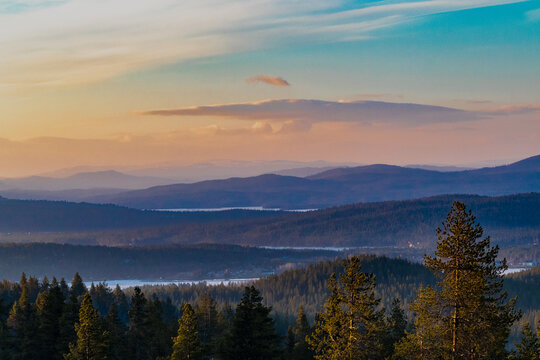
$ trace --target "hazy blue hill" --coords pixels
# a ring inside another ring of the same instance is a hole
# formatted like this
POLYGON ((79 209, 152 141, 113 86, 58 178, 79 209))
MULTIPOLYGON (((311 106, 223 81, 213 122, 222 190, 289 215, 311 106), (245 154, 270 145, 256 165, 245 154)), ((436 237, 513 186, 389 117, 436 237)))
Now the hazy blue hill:
POLYGON ((79 272, 86 280, 118 280, 127 279, 150 280, 168 279, 177 280, 190 280, 220 278, 228 276, 239 278, 246 277, 253 278, 276 271, 281 266, 302 265, 336 257, 336 252, 328 251, 274 250, 230 245, 202 244, 182 246, 178 245, 170 245, 143 247, 78 246, 63 244, 0 244, 0 279, 18 280, 22 272, 38 277, 49 276, 71 278, 75 272, 79 272))
POLYGON ((256 211, 248 211, 238 210, 214 213, 199 212, 195 213, 180 213, 145 211, 127 208, 115 205, 106 205, 83 203, 75 203, 59 201, 25 200, 13 200, 0 197, 0 232, 37 232, 60 231, 86 231, 112 229, 155 227, 177 224, 232 220, 275 215, 275 213, 256 211))
POLYGON ((193 242, 202 241, 258 245, 303 246, 406 246, 410 244, 423 247, 430 246, 434 243, 435 231, 445 217, 455 199, 466 203, 486 230, 486 234, 492 235, 495 241, 505 245, 526 244, 532 243, 540 237, 540 193, 514 195, 499 197, 486 197, 466 195, 450 195, 412 200, 371 203, 362 203, 303 213, 287 214, 265 219, 257 219, 229 224, 216 223, 201 225, 194 224, 185 226, 169 233, 165 238, 170 242, 193 242))
POLYGON ((157 177, 143 176, 137 176, 125 174, 114 170, 103 170, 105 171, 82 172, 64 177, 59 177, 33 176, 21 178, 15 178, 3 179, 0 185, 1 190, 29 190, 34 191, 35 196, 39 196, 39 191, 63 191, 73 189, 83 190, 92 189, 117 189, 116 192, 128 189, 139 189, 157 185, 169 184, 175 181, 157 177))
POLYGON ((111 205, 81 204, 61 202, 5 200, 0 200, 0 241, 37 241, 116 245, 144 245, 170 243, 189 244, 205 242, 212 243, 270 246, 344 246, 355 247, 370 246, 407 247, 412 244, 416 247, 428 248, 434 245, 435 230, 444 219, 454 200, 465 202, 494 241, 504 246, 529 245, 540 239, 540 192, 496 197, 488 197, 473 195, 448 195, 410 200, 355 204, 301 213, 293 213, 239 210, 216 212, 175 213, 143 211, 111 205), (5 232, 19 232, 8 237, 5 232), (30 235, 24 232, 37 232, 30 235))
POLYGON ((445 172, 380 164, 365 166, 333 169, 303 178, 275 175, 263 175, 255 177, 208 181, 197 183, 168 185, 110 195, 97 196, 87 198, 90 202, 113 203, 138 208, 209 208, 233 206, 260 206, 289 209, 302 208, 321 208, 352 203, 411 199, 446 194, 473 194, 495 196, 519 193, 540 191, 540 155, 509 165, 463 171, 445 172))
MULTIPOLYGON (((339 191, 333 184, 327 181, 313 181, 304 178, 271 174, 260 175, 260 176, 245 178, 233 178, 222 180, 213 180, 190 184, 178 184, 153 187, 148 189, 125 192, 108 196, 101 196, 92 198, 92 202, 121 204, 128 207, 153 209, 164 208, 209 208, 239 206, 263 206, 269 208, 295 208, 296 203, 300 207, 320 205, 321 200, 330 196, 338 196, 339 191)), ((330 202, 328 198, 325 202, 330 202)))

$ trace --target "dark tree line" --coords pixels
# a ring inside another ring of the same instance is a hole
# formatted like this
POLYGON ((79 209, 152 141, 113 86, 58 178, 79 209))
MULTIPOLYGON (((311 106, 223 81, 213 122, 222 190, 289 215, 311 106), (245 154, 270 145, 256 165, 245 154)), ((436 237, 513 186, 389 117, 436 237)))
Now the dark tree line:
MULTIPOLYGON (((0 359, 12 360, 43 359, 84 360, 94 359, 177 360, 182 359, 267 360, 438 359, 537 359, 540 351, 539 335, 540 327, 525 325, 513 351, 508 351, 507 343, 511 325, 522 315, 515 308, 515 299, 511 299, 504 290, 502 273, 507 264, 496 262, 498 247, 492 247, 489 238, 483 238, 483 230, 463 204, 456 202, 440 230, 435 257, 425 257, 426 267, 435 274, 437 282, 421 287, 411 306, 415 322, 409 322, 402 300, 394 299, 388 308, 377 290, 379 282, 398 281, 394 278, 376 277, 373 272, 385 262, 362 262, 365 258, 351 257, 339 263, 327 283, 328 293, 322 310, 315 315, 311 325, 304 307, 299 308, 295 320, 286 331, 279 331, 270 306, 265 304, 259 290, 253 285, 245 287, 235 307, 224 301, 221 305, 206 292, 195 301, 184 302, 180 309, 171 298, 161 299, 155 294, 144 294, 140 287, 126 293, 117 286, 113 291, 104 284, 92 285, 88 290, 79 275, 75 275, 69 287, 64 279, 41 280, 23 274, 19 283, 2 283, 0 294, 0 359)), ((529 286, 536 284, 532 274, 523 276, 529 286)), ((309 293, 315 283, 308 282, 302 290, 309 293)))

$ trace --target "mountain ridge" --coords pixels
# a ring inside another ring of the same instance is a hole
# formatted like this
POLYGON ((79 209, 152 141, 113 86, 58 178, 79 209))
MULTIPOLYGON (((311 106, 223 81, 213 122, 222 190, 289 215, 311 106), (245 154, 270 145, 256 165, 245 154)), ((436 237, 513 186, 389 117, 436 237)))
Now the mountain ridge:
POLYGON ((322 208, 350 203, 409 199, 446 194, 476 194, 490 196, 497 196, 518 193, 540 191, 540 156, 534 156, 512 164, 496 167, 450 172, 444 172, 382 164, 333 169, 303 178, 268 174, 245 178, 232 178, 220 180, 212 180, 191 184, 175 184, 88 198, 89 202, 112 203, 137 208, 149 209, 166 208, 210 208, 234 206, 258 206, 287 209, 322 208))

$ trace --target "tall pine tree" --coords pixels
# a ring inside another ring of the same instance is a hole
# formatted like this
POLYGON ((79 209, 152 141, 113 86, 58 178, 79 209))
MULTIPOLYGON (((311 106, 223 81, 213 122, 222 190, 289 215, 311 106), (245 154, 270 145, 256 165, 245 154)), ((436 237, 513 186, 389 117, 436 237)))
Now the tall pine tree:
POLYGON ((499 266, 496 261, 499 247, 491 247, 489 237, 483 238, 483 229, 476 221, 470 210, 467 211, 465 204, 455 201, 441 229, 437 229, 438 240, 435 257, 425 256, 425 264, 439 279, 436 288, 428 287, 421 289, 412 309, 418 315, 415 322, 416 334, 410 334, 398 347, 397 357, 411 359, 439 358, 444 359, 504 359, 507 355, 505 348, 511 325, 520 316, 514 309, 515 300, 508 301, 506 293, 503 289, 503 272, 507 268, 505 260, 499 266))
POLYGON ((259 292, 254 286, 246 287, 240 303, 238 304, 234 318, 232 328, 226 337, 225 343, 220 348, 221 358, 228 360, 269 360, 278 359, 281 354, 280 344, 281 340, 279 335, 276 333, 273 320, 269 315, 272 309, 264 305, 259 292))
POLYGON ((65 299, 61 288, 54 277, 52 283, 46 287, 42 286, 45 290, 39 294, 36 303, 39 324, 40 346, 40 359, 45 360, 61 360, 63 354, 59 350, 61 340, 60 325, 60 319, 63 313, 65 299))
POLYGON ((7 320, 8 325, 13 333, 14 353, 13 360, 33 360, 39 358, 40 348, 38 325, 35 306, 29 299, 28 292, 28 285, 25 281, 22 287, 21 295, 18 301, 14 303, 13 307, 7 320))
POLYGON ((295 324, 292 328, 292 330, 294 337, 294 346, 292 350, 292 359, 297 360, 309 360, 313 359, 314 354, 307 342, 307 338, 311 335, 311 329, 306 315, 302 306, 300 306, 295 324))
POLYGON ((314 331, 308 341, 315 352, 315 358, 319 360, 334 360, 339 359, 343 360, 364 359, 368 360, 382 359, 383 353, 382 339, 384 334, 384 309, 379 308, 380 299, 375 296, 375 275, 361 272, 361 265, 358 257, 352 257, 347 260, 344 273, 340 276, 339 282, 333 273, 328 283, 330 294, 323 311, 318 318, 314 331))
POLYGON ((395 344, 399 343, 405 336, 408 324, 405 315, 404 311, 401 307, 399 298, 395 298, 392 303, 391 311, 389 315, 386 320, 386 331, 384 344, 384 348, 385 358, 390 358, 394 352, 395 344))
POLYGON ((197 330, 197 318, 194 311, 190 305, 187 302, 183 307, 183 312, 179 322, 178 336, 174 338, 173 351, 171 356, 171 360, 202 360, 203 357, 202 346, 197 330))
POLYGON ((522 330, 521 336, 521 340, 519 343, 515 343, 516 350, 511 359, 514 360, 540 360, 540 338, 537 336, 540 335, 540 321, 536 333, 536 335, 528 322, 524 326, 522 330))
POLYGON ((75 327, 77 335, 76 343, 69 345, 70 351, 64 357, 65 360, 106 360, 108 352, 108 332, 104 329, 102 320, 99 315, 98 311, 93 307, 91 298, 89 294, 85 292, 79 313, 79 320, 75 327))
POLYGON ((129 328, 127 333, 129 354, 133 360, 145 360, 150 359, 150 350, 149 348, 150 332, 149 320, 148 315, 147 300, 139 287, 135 287, 133 295, 131 299, 131 308, 128 312, 129 320, 129 328))

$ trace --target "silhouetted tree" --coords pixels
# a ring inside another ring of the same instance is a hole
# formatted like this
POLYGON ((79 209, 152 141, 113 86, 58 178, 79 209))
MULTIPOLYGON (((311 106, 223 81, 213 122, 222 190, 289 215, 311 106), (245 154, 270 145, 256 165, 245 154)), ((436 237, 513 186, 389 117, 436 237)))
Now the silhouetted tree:
POLYGON ((232 327, 226 338, 224 345, 220 349, 221 357, 226 360, 271 360, 279 358, 281 353, 280 348, 280 337, 276 332, 274 326, 274 322, 270 317, 271 308, 262 304, 262 298, 259 292, 254 286, 246 287, 241 300, 236 309, 232 327))

